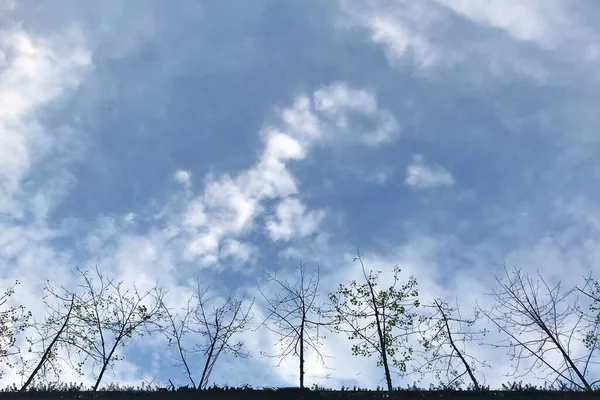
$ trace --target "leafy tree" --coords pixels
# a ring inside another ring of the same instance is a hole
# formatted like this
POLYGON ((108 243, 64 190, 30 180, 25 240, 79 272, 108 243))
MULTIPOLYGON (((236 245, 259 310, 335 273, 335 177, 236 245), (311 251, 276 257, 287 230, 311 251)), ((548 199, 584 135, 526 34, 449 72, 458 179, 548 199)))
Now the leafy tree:
MULTIPOLYGON (((582 311, 580 307, 576 306, 576 311, 584 322, 585 326, 583 330, 584 335, 583 342, 585 346, 589 351, 583 370, 584 376, 588 371, 590 364, 600 364, 600 360, 593 360, 594 355, 600 353, 600 283, 590 276, 585 279, 585 284, 582 288, 576 287, 577 291, 585 295, 586 298, 591 301, 586 311, 582 311)), ((596 383, 600 382, 600 379, 591 384, 592 386, 596 383)))
POLYGON ((334 326, 337 331, 347 333, 349 339, 357 341, 352 347, 352 355, 369 357, 376 353, 378 357, 377 366, 383 367, 388 391, 393 390, 390 366, 396 367, 401 373, 407 370, 406 364, 411 358, 413 347, 407 344, 409 337, 417 332, 417 324, 424 321, 413 310, 420 305, 418 298, 417 281, 412 275, 405 284, 399 285, 399 275, 401 271, 398 267, 394 267, 392 284, 386 289, 378 289, 380 271, 376 273, 372 271, 367 274, 360 252, 356 251, 358 256, 353 259, 360 262, 364 280, 363 284, 353 281, 347 286, 341 284, 335 293, 330 293, 330 300, 334 314, 334 326), (402 353, 398 354, 399 349, 402 353))
MULTIPOLYGON (((56 349, 56 344, 61 337, 67 326, 74 307, 74 296, 72 296, 69 308, 65 316, 57 319, 53 316, 47 317, 45 323, 40 324, 34 321, 33 327, 36 329, 39 335, 39 339, 35 340, 31 338, 25 338, 29 343, 28 353, 38 353, 40 358, 35 367, 24 384, 23 382, 20 391, 23 392, 30 386, 39 375, 46 377, 51 369, 57 378, 60 376, 61 370, 60 366, 54 361, 58 360, 56 349), (61 318, 63 321, 57 332, 52 332, 52 328, 61 318), (33 347, 41 343, 41 350, 35 351, 33 347), (49 339, 50 343, 46 344, 49 339)), ((20 374, 24 380, 28 363, 27 363, 21 355, 21 360, 23 367, 20 374)))
POLYGON ((249 314, 253 306, 253 302, 246 306, 247 301, 244 297, 237 299, 230 296, 221 304, 208 309, 212 299, 207 297, 209 287, 204 288, 198 280, 197 285, 197 294, 189 300, 181 318, 178 320, 178 314, 174 314, 163 304, 163 309, 166 316, 167 325, 159 328, 162 333, 167 337, 170 345, 176 346, 177 352, 176 359, 182 362, 175 366, 183 366, 191 383, 194 388, 203 389, 207 387, 211 373, 220 355, 225 354, 232 354, 236 357, 245 358, 250 355, 243 351, 243 341, 231 343, 234 335, 245 331, 253 316, 249 314), (203 353, 205 360, 198 384, 195 383, 188 358, 189 353, 203 353), (184 339, 187 334, 194 334, 204 339, 204 344, 195 344, 191 351, 185 348, 184 339), (191 305, 194 300, 196 305, 191 305))
MULTIPOLYGON (((108 367, 112 367, 119 358, 115 353, 118 347, 123 345, 135 335, 143 336, 142 328, 157 323, 163 318, 161 305, 164 291, 156 286, 143 294, 139 293, 134 283, 133 294, 130 289, 123 291, 122 282, 114 283, 114 279, 105 279, 96 266, 97 285, 89 275, 89 271, 82 271, 78 266, 77 270, 85 281, 78 285, 78 292, 63 288, 64 294, 59 294, 48 283, 48 293, 60 303, 54 310, 58 315, 65 315, 61 310, 69 308, 72 300, 74 300, 73 310, 63 335, 57 339, 58 346, 67 350, 68 361, 81 377, 83 375, 82 368, 86 361, 91 358, 94 370, 99 366, 100 370, 92 390, 96 392, 108 367), (149 297, 153 298, 149 307, 144 303, 149 297), (73 361, 74 354, 81 358, 77 363, 73 361)), ((61 320, 57 319, 50 323, 62 326, 61 320)))
MULTIPOLYGON (((29 325, 29 320, 32 315, 30 311, 27 311, 23 305, 11 306, 0 311, 0 363, 4 364, 11 369, 15 368, 15 363, 11 361, 12 357, 20 354, 20 350, 17 345, 17 334, 26 330, 29 325)), ((21 283, 17 280, 14 285, 8 288, 0 297, 0 307, 3 307, 14 293, 15 287, 21 283)), ((0 378, 4 377, 4 370, 0 368, 0 378)))
MULTIPOLYGON (((299 280, 293 283, 277 278, 274 274, 266 273, 269 282, 274 283, 277 287, 271 297, 267 296, 264 290, 259 288, 260 292, 267 303, 267 315, 259 327, 264 326, 279 336, 280 351, 274 355, 262 353, 267 356, 279 358, 279 364, 290 355, 298 357, 299 379, 299 388, 304 389, 305 361, 305 351, 308 346, 315 351, 318 359, 324 363, 324 356, 320 347, 319 328, 329 328, 332 322, 326 318, 320 319, 323 313, 322 305, 317 303, 319 292, 320 266, 318 266, 311 276, 307 278, 305 264, 298 266, 299 280)), ((322 334, 320 338, 325 338, 322 334)))

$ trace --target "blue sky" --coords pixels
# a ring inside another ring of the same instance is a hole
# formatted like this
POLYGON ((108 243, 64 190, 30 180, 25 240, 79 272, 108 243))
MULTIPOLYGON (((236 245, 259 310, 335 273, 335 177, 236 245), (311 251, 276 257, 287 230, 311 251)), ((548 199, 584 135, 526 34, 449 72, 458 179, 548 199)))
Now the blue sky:
MULTIPOLYGON (((77 266, 96 266, 128 282, 158 280, 173 296, 189 291, 189 280, 199 277, 222 295, 237 291, 253 292, 267 270, 289 275, 301 261, 324 265, 324 294, 356 272, 351 256, 359 245, 368 267, 388 271, 396 264, 418 279, 423 299, 457 299, 466 310, 477 300, 483 304, 503 263, 545 273, 549 278, 575 284, 600 261, 599 167, 600 31, 593 21, 600 4, 594 1, 528 0, 436 0, 410 1, 360 0, 112 1, 1 1, 0 6, 0 267, 3 286, 18 278, 23 282, 13 299, 44 315, 38 293, 48 276, 67 282, 77 266)), ((221 384, 295 385, 295 359, 276 367, 258 353, 273 346, 274 336, 248 332, 245 339, 254 358, 244 361, 244 372, 225 360, 212 378, 221 384)), ((185 382, 180 370, 174 368, 164 341, 132 341, 109 380, 134 383, 151 380, 185 382)), ((325 371, 312 358, 306 381, 336 387, 346 383, 375 387, 383 376, 371 360, 354 359, 344 338, 331 338, 326 345, 333 370, 325 371)), ((495 367, 484 372, 487 383, 497 387, 511 366, 504 353, 472 349, 495 367)))

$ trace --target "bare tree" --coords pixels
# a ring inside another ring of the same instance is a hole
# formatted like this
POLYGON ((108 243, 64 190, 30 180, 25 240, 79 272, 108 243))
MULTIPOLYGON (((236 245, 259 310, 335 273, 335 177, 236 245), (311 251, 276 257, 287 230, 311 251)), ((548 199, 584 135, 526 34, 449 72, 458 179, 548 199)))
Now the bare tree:
POLYGON ((460 312, 458 305, 454 308, 450 308, 448 304, 440 299, 435 299, 432 304, 422 306, 433 309, 433 314, 426 320, 425 331, 421 333, 422 337, 420 341, 424 345, 423 357, 426 361, 414 369, 415 372, 420 372, 422 377, 427 372, 434 372, 438 380, 443 372, 447 380, 444 384, 450 387, 458 387, 464 383, 462 377, 467 373, 475 390, 481 390, 480 384, 474 373, 477 365, 490 367, 487 363, 480 361, 466 352, 465 346, 467 342, 474 342, 484 337, 487 331, 486 329, 473 331, 469 329, 482 317, 477 309, 472 319, 463 319, 460 312), (457 324, 459 326, 458 330, 454 329, 457 324), (463 372, 458 371, 463 368, 463 372))
POLYGON ((543 379, 548 380, 550 376, 555 375, 549 383, 562 385, 565 381, 577 388, 591 391, 593 383, 589 383, 581 364, 585 362, 586 370, 589 357, 575 357, 571 351, 571 342, 581 331, 582 315, 577 316, 577 304, 569 305, 566 299, 574 292, 573 288, 562 293, 560 282, 551 288, 538 272, 539 280, 535 280, 515 267, 512 278, 504 266, 507 284, 496 276, 496 280, 500 287, 499 291, 494 290, 491 294, 497 303, 490 311, 481 310, 498 329, 509 337, 503 342, 488 345, 498 348, 507 348, 510 360, 517 360, 513 374, 514 377, 522 362, 532 360, 531 364, 520 377, 524 376, 536 369, 548 372, 543 379), (550 360, 551 355, 558 355, 561 361, 557 363, 550 360), (576 319, 567 325, 567 319, 572 316, 576 319), (539 290, 545 291, 545 300, 539 290))
MULTIPOLYGON (((69 364, 82 376, 82 367, 90 357, 93 363, 93 368, 99 367, 101 371, 97 374, 93 390, 97 390, 108 367, 114 367, 114 361, 120 360, 115 353, 119 346, 124 346, 126 341, 132 338, 134 334, 142 336, 141 328, 148 325, 157 323, 162 318, 160 305, 164 296, 164 291, 156 286, 141 295, 134 284, 133 294, 130 289, 123 291, 121 282, 115 284, 113 279, 105 279, 96 266, 95 271, 99 282, 97 286, 89 275, 88 271, 83 271, 77 267, 78 272, 82 275, 84 283, 78 285, 79 291, 75 292, 63 287, 64 294, 58 294, 49 283, 47 292, 59 302, 58 308, 66 309, 74 298, 73 310, 68 323, 64 328, 64 334, 59 336, 56 342, 58 346, 67 350, 69 364), (73 355, 81 356, 81 361, 73 363, 73 355), (149 297, 153 298, 149 307, 145 303, 149 297)), ((64 314, 59 309, 54 308, 55 313, 64 314)))
POLYGON ((267 314, 262 323, 257 329, 263 326, 278 335, 279 339, 280 351, 276 354, 262 353, 268 357, 275 357, 279 359, 278 367, 289 355, 299 358, 299 388, 304 389, 305 361, 305 352, 308 347, 312 348, 321 362, 325 365, 320 339, 325 337, 319 334, 319 328, 327 328, 331 326, 331 321, 326 318, 322 319, 322 305, 317 303, 319 295, 320 266, 317 266, 311 276, 307 278, 305 264, 298 266, 299 280, 294 283, 280 279, 271 273, 265 272, 268 278, 267 283, 273 283, 276 287, 272 295, 267 296, 264 289, 258 288, 267 303, 267 314))
POLYGON ((341 284, 336 293, 330 294, 330 299, 335 316, 335 330, 347 333, 350 339, 359 341, 351 347, 353 355, 359 355, 369 357, 376 353, 378 357, 377 366, 383 367, 388 391, 392 392, 393 388, 390 370, 390 366, 394 366, 402 372, 406 372, 406 362, 411 359, 412 346, 405 345, 409 337, 417 332, 415 321, 425 322, 414 313, 410 311, 420 305, 418 298, 417 281, 412 275, 407 283, 397 288, 400 269, 395 266, 393 281, 390 287, 386 289, 377 289, 380 272, 367 274, 360 252, 357 249, 357 256, 354 261, 359 260, 363 272, 364 282, 360 284, 353 280, 348 287, 341 284), (400 345, 403 349, 402 358, 396 358, 396 352, 400 345))
MULTIPOLYGON (((11 361, 12 357, 20 354, 20 350, 17 344, 17 333, 25 331, 29 324, 29 319, 32 315, 30 311, 26 311, 24 305, 20 305, 16 307, 12 306, 0 311, 0 362, 12 369, 17 365, 11 361)), ((4 293, 0 295, 0 307, 3 307, 14 293, 15 287, 21 283, 17 280, 14 285, 8 288, 4 293)), ((4 374, 4 370, 0 369, 0 379, 4 374)))
POLYGON ((246 330, 248 324, 253 317, 250 313, 253 306, 253 300, 248 306, 244 295, 240 300, 230 296, 219 305, 209 305, 215 299, 206 297, 210 287, 204 288, 198 280, 197 285, 197 294, 189 300, 181 318, 178 321, 178 314, 174 314, 163 304, 164 311, 168 325, 160 327, 161 332, 167 337, 170 345, 175 345, 177 352, 176 359, 182 362, 175 366, 183 366, 193 388, 204 389, 208 386, 210 376, 220 355, 231 354, 235 357, 246 358, 249 354, 243 351, 243 341, 231 343, 234 336, 246 330), (203 353, 205 360, 198 384, 195 383, 188 358, 189 353, 203 353), (186 349, 184 344, 185 336, 190 333, 198 335, 204 339, 204 344, 195 344, 191 350, 186 349), (194 300, 196 305, 191 305, 194 300))

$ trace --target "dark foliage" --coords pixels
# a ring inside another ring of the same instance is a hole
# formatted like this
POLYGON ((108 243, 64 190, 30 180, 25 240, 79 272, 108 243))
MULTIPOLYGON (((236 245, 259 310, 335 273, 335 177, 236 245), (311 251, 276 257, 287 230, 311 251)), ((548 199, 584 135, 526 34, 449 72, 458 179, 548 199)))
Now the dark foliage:
POLYGON ((166 388, 149 386, 123 387, 112 384, 97 391, 92 391, 81 384, 72 383, 68 384, 31 386, 26 392, 19 392, 19 388, 15 385, 0 391, 0 398, 47 399, 148 399, 156 400, 200 398, 214 400, 241 399, 245 400, 264 399, 354 399, 368 400, 374 399, 437 399, 441 398, 454 399, 536 399, 545 400, 574 398, 581 399, 598 398, 599 388, 595 393, 569 390, 565 385, 560 387, 546 386, 542 388, 519 382, 503 384, 503 390, 491 391, 486 387, 474 391, 472 387, 465 390, 458 390, 453 387, 438 387, 430 386, 429 390, 419 388, 414 385, 403 388, 395 388, 391 394, 386 390, 369 390, 355 387, 351 388, 342 387, 341 390, 324 389, 312 390, 295 387, 269 388, 255 389, 248 385, 240 387, 214 386, 201 390, 186 386, 166 388))

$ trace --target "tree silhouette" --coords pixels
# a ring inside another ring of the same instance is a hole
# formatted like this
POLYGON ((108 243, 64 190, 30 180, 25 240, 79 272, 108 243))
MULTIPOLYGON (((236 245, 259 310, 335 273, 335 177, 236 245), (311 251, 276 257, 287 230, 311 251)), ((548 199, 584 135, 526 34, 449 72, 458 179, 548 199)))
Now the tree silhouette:
POLYGON ((248 306, 244 307, 246 300, 244 295, 240 300, 230 296, 217 306, 213 305, 211 310, 207 310, 212 299, 206 297, 210 287, 203 287, 198 279, 196 296, 192 296, 183 312, 181 318, 177 320, 178 314, 173 314, 163 303, 163 307, 168 325, 160 327, 161 332, 168 338, 169 344, 175 346, 177 350, 176 359, 182 362, 175 366, 183 366, 191 383, 194 388, 203 389, 207 387, 212 371, 221 354, 232 354, 236 357, 245 358, 250 355, 242 350, 244 342, 231 343, 233 336, 246 330, 248 324, 252 318, 250 312, 253 306, 253 300, 248 306), (198 385, 195 383, 188 358, 189 353, 203 353, 205 358, 204 364, 198 385), (203 344, 196 343, 190 351, 184 345, 185 336, 192 333, 206 340, 203 344), (192 301, 196 302, 192 306, 192 301))
MULTIPOLYGON (((56 351, 56 345, 58 341, 62 336, 69 322, 75 302, 74 294, 72 295, 70 305, 65 316, 61 316, 56 321, 53 316, 47 317, 45 323, 39 324, 34 321, 34 326, 41 338, 37 340, 26 338, 29 343, 28 353, 36 352, 41 354, 39 361, 24 384, 23 382, 20 391, 24 392, 39 374, 46 377, 48 373, 48 369, 52 369, 57 377, 60 375, 61 368, 52 361, 57 360, 56 351), (57 332, 53 334, 50 332, 52 325, 64 318, 64 319, 57 332), (32 350, 36 344, 41 344, 41 349, 39 352, 32 350), (52 337, 49 344, 45 343, 52 337)), ((23 367, 21 373, 23 379, 27 364, 21 356, 23 367)))
POLYGON ((469 330, 481 317, 480 311, 476 310, 473 319, 463 319, 460 312, 458 305, 454 308, 450 308, 448 304, 440 299, 435 299, 432 303, 422 307, 433 309, 433 314, 426 320, 424 332, 420 341, 424 347, 422 354, 425 362, 415 368, 414 372, 420 372, 422 377, 426 372, 435 374, 438 380, 444 372, 446 379, 445 386, 452 387, 458 387, 464 383, 462 376, 468 375, 475 390, 481 390, 480 383, 476 377, 474 371, 477 365, 491 367, 484 361, 480 361, 466 353, 465 344, 480 339, 486 335, 487 329, 473 331, 469 330), (457 324, 459 326, 458 330, 454 328, 457 324), (459 368, 464 370, 461 374, 459 368))
POLYGON ((390 368, 390 364, 402 372, 406 372, 406 362, 410 360, 413 351, 412 346, 405 345, 409 337, 417 332, 415 321, 424 322, 412 310, 420 305, 418 298, 417 281, 412 275, 407 283, 397 288, 400 269, 396 266, 393 271, 394 275, 392 284, 386 289, 377 289, 380 272, 367 274, 360 252, 357 249, 357 256, 354 261, 359 260, 364 278, 364 284, 353 281, 347 286, 340 284, 338 290, 330 295, 332 310, 335 314, 334 325, 337 331, 347 333, 349 339, 359 341, 351 347, 353 355, 370 357, 375 353, 378 357, 377 365, 384 368, 384 373, 388 391, 393 390, 390 368), (403 349, 401 358, 396 357, 396 353, 399 348, 403 349))
POLYGON ((561 379, 580 389, 591 391, 593 386, 586 377, 586 370, 581 368, 581 363, 585 363, 589 356, 575 357, 571 351, 571 344, 575 336, 582 333, 581 326, 583 319, 580 314, 574 322, 567 326, 567 318, 577 315, 577 304, 569 305, 566 299, 573 293, 574 288, 561 293, 561 282, 557 283, 554 287, 550 287, 539 273, 537 281, 515 268, 511 277, 504 266, 505 275, 509 281, 505 283, 496 276, 496 280, 500 287, 499 291, 494 290, 490 295, 495 298, 496 304, 489 312, 479 308, 499 330, 509 336, 505 341, 488 345, 497 348, 507 348, 510 359, 518 361, 512 375, 515 375, 522 362, 532 360, 531 364, 520 377, 524 376, 536 369, 547 371, 546 379, 553 375, 552 385, 556 382, 560 384, 561 379), (554 354, 559 356, 560 363, 552 362, 549 357, 554 354), (541 295, 540 290, 544 290, 546 299, 541 295))
MULTIPOLYGON (((64 329, 64 335, 57 339, 57 344, 61 347, 66 349, 69 362, 79 375, 83 375, 82 368, 86 361, 91 358, 94 368, 99 367, 100 371, 93 386, 93 392, 97 390, 108 367, 113 365, 119 359, 115 352, 119 346, 124 346, 126 341, 136 334, 142 336, 141 328, 158 322, 163 318, 161 306, 165 291, 155 286, 143 294, 139 293, 134 283, 133 294, 130 289, 123 291, 121 282, 115 284, 113 279, 105 279, 96 266, 95 271, 99 282, 97 286, 88 275, 89 271, 83 271, 77 268, 85 283, 77 285, 80 291, 73 291, 63 288, 64 294, 59 294, 48 284, 48 291, 59 303, 58 307, 54 308, 55 313, 64 314, 59 310, 70 307, 71 300, 74 299, 73 311, 64 329), (73 363, 73 355, 81 356, 81 361, 73 363), (149 307, 144 303, 149 297, 153 298, 149 307)), ((57 320, 55 324, 63 325, 57 320)))
MULTIPOLYGON (((593 355, 600 353, 600 283, 590 276, 585 279, 585 284, 582 288, 576 287, 577 291, 585 296, 591 303, 586 311, 581 310, 578 305, 575 310, 585 323, 583 343, 589 351, 583 370, 584 376, 588 372, 590 364, 600 365, 600 360, 594 360, 593 355)), ((591 384, 592 386, 596 383, 600 382, 600 379, 591 384)))
POLYGON ((317 303, 319 292, 320 269, 318 265, 311 276, 307 279, 305 264, 298 266, 299 280, 293 283, 277 278, 274 274, 266 273, 269 282, 275 284, 276 289, 271 297, 267 296, 262 288, 258 289, 267 303, 267 315, 259 327, 264 326, 279 336, 280 353, 273 355, 262 353, 267 356, 279 358, 278 366, 287 357, 291 355, 299 358, 299 387, 304 389, 305 361, 305 351, 308 346, 315 351, 318 359, 324 364, 324 356, 322 352, 320 338, 326 338, 319 334, 319 328, 327 328, 331 326, 331 321, 327 319, 322 320, 322 305, 317 303))

